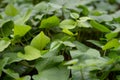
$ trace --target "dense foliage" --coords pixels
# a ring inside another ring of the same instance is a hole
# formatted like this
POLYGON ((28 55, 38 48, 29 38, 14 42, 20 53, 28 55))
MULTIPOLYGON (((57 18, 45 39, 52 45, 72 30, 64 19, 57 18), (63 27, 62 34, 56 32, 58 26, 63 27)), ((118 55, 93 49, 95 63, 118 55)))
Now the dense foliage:
POLYGON ((120 80, 120 39, 119 35, 120 29, 120 0, 0 0, 0 58, 0 80, 120 80))

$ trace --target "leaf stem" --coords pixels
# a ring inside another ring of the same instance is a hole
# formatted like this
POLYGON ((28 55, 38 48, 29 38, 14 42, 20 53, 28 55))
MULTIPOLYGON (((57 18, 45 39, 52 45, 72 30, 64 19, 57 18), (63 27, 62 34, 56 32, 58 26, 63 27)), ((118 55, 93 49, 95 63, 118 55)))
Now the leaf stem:
POLYGON ((85 80, 84 77, 82 69, 80 71, 82 80, 85 80))

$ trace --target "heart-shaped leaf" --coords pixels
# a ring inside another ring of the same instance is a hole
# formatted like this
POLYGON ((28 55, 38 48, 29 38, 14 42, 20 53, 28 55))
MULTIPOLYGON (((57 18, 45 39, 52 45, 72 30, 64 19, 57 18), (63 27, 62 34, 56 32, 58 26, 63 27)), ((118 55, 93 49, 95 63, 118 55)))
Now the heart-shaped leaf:
POLYGON ((46 45, 50 42, 50 38, 46 36, 43 32, 40 32, 37 36, 33 38, 30 45, 40 50, 43 50, 41 49, 45 48, 46 45))
POLYGON ((63 20, 60 24, 60 28, 66 29, 64 28, 69 29, 74 29, 76 26, 77 25, 76 22, 70 19, 65 19, 67 20, 63 20))
POLYGON ((49 28, 58 26, 60 21, 58 17, 54 16, 50 17, 46 19, 43 19, 41 22, 40 28, 49 28))
POLYGON ((119 39, 113 39, 111 40, 105 44, 103 48, 101 49, 106 50, 112 48, 116 48, 120 46, 120 44, 118 40, 119 39))
POLYGON ((14 36, 20 36, 21 37, 25 35, 31 28, 30 26, 23 24, 15 24, 14 27, 14 36))
POLYGON ((18 52, 18 57, 22 58, 26 60, 34 60, 40 57, 41 57, 41 52, 37 49, 31 46, 26 46, 25 49, 25 54, 24 54, 20 52, 18 52))
POLYGON ((5 13, 10 16, 15 16, 19 13, 17 9, 11 4, 8 4, 5 9, 5 13))
POLYGON ((1 52, 5 49, 10 45, 11 41, 7 39, 4 39, 0 40, 0 52, 1 52))

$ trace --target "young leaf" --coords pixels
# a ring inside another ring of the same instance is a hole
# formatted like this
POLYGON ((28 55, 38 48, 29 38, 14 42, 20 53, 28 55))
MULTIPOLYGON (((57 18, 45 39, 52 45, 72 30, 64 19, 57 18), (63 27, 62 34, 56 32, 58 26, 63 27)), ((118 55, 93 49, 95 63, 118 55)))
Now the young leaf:
POLYGON ((62 28, 65 29, 63 28, 70 29, 74 29, 76 26, 77 25, 76 22, 70 19, 66 19, 68 20, 63 20, 60 24, 60 28, 62 28))
POLYGON ((1 40, 0 41, 0 52, 1 52, 9 46, 11 42, 9 42, 11 41, 7 39, 3 39, 1 40))
POLYGON ((58 26, 60 22, 59 18, 55 16, 53 16, 46 19, 43 19, 41 22, 40 28, 50 28, 58 26))
POLYGON ((18 57, 22 58, 26 60, 34 60, 40 57, 41 57, 41 52, 37 49, 31 46, 26 46, 25 49, 25 54, 24 54, 20 52, 18 52, 18 57))
POLYGON ((30 26, 23 24, 15 24, 14 27, 14 38, 16 36, 20 36, 21 37, 25 35, 31 28, 30 26))
POLYGON ((98 23, 98 22, 92 20, 91 22, 90 20, 90 24, 95 28, 101 31, 102 32, 110 32, 110 31, 107 27, 103 25, 98 23))
POLYGON ((75 19, 79 18, 79 14, 75 13, 71 13, 70 16, 74 19, 75 19))
POLYGON ((118 32, 111 32, 113 33, 109 33, 104 36, 109 40, 112 39, 118 35, 118 32))
POLYGON ((61 31, 71 36, 74 36, 74 34, 69 30, 65 28, 61 31))
POLYGON ((43 50, 41 49, 45 48, 46 45, 50 42, 50 38, 46 36, 43 32, 40 32, 37 36, 33 38, 30 45, 40 50, 43 50))
POLYGON ((112 48, 116 48, 120 46, 120 44, 118 40, 119 39, 113 39, 111 40, 105 44, 103 48, 101 49, 106 50, 112 48))
POLYGON ((15 16, 19 13, 17 9, 11 4, 8 4, 5 9, 5 13, 10 16, 15 16))

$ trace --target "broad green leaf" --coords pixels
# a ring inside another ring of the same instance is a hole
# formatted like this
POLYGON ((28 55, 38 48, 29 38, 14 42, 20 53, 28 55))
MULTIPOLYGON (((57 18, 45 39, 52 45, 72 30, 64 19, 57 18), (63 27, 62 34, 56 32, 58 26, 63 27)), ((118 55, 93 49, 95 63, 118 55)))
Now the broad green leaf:
POLYGON ((1 59, 0 60, 0 77, 2 73, 2 71, 7 63, 9 59, 10 58, 5 57, 7 58, 1 59))
POLYGON ((9 64, 16 62, 18 62, 24 59, 18 57, 17 54, 18 53, 8 52, 4 54, 3 57, 8 57, 9 58, 8 63, 9 64))
POLYGON ((53 67, 49 69, 45 69, 44 71, 40 71, 38 75, 34 75, 32 78, 34 79, 32 80, 68 80, 69 78, 69 71, 66 67, 60 66, 56 67, 53 67), (59 74, 59 79, 58 77, 59 74), (56 73, 57 73, 57 74, 56 75, 56 73))
POLYGON ((14 79, 17 80, 31 80, 31 78, 28 74, 28 76, 25 76, 18 79, 14 79))
POLYGON ((84 56, 80 59, 83 60, 85 59, 85 61, 88 57, 88 59, 91 58, 99 58, 100 56, 100 52, 99 51, 95 49, 89 48, 89 49, 83 52, 84 51, 78 50, 71 50, 70 53, 72 58, 76 58, 80 56, 84 56))
POLYGON ((112 48, 116 48, 120 46, 120 44, 118 40, 119 39, 113 39, 109 41, 103 46, 103 48, 101 49, 106 50, 112 48))
POLYGON ((44 49, 49 42, 50 42, 50 38, 43 33, 45 32, 40 32, 37 36, 33 38, 30 45, 40 50, 44 49))
POLYGON ((105 37, 109 40, 114 38, 117 37, 118 33, 119 32, 112 32, 105 35, 105 37))
POLYGON ((14 38, 16 36, 20 36, 21 37, 25 35, 31 28, 30 26, 23 24, 15 24, 14 27, 14 38))
POLYGON ((105 65, 106 67, 107 60, 103 58, 101 59, 91 59, 85 60, 85 64, 88 70, 90 71, 97 70, 101 70, 105 65))
POLYGON ((98 50, 90 48, 91 49, 89 49, 84 53, 82 53, 90 57, 96 57, 96 58, 100 57, 100 52, 98 50))
POLYGON ((9 21, 5 23, 4 23, 1 29, 1 33, 3 36, 4 37, 8 37, 12 32, 13 27, 14 29, 14 25, 13 21, 9 21))
POLYGON ((64 59, 64 57, 62 56, 52 56, 50 57, 45 58, 41 58, 37 60, 36 59, 35 68, 36 68, 38 72, 40 72, 47 69, 51 68, 60 64, 64 59))
POLYGON ((57 41, 53 41, 50 46, 50 51, 53 51, 59 48, 61 44, 62 44, 60 40, 55 40, 57 41))
POLYGON ((11 4, 8 4, 5 9, 5 13, 10 16, 15 16, 19 13, 17 9, 18 8, 13 7, 15 6, 11 4))
POLYGON ((50 28, 58 26, 60 22, 59 18, 55 16, 53 16, 46 19, 43 19, 41 22, 40 28, 50 28))
POLYGON ((41 52, 37 49, 31 46, 26 46, 24 50, 25 50, 25 54, 24 54, 20 52, 18 52, 18 57, 25 59, 26 60, 30 60, 28 61, 33 60, 40 58, 41 56, 41 52))
POLYGON ((112 19, 114 18, 110 15, 101 15, 99 16, 91 16, 91 17, 99 22, 106 22, 114 20, 112 19))
POLYGON ((110 31, 107 27, 103 25, 98 23, 98 22, 92 20, 91 22, 90 20, 90 24, 95 28, 101 31, 102 32, 110 32, 110 31))
POLYGON ((70 16, 74 19, 78 19, 79 18, 79 14, 75 13, 71 13, 70 16))
POLYGON ((2 71, 11 77, 15 79, 18 79, 19 78, 19 74, 10 69, 5 69, 2 71))
POLYGON ((47 10, 48 6, 49 5, 45 2, 41 2, 37 4, 34 6, 35 13, 36 12, 43 12, 47 10))
POLYGON ((1 39, 0 42, 0 52, 2 52, 4 50, 10 45, 11 41, 7 39, 1 39))
POLYGON ((60 26, 59 24, 60 28, 67 29, 74 29, 76 26, 77 25, 75 21, 70 19, 65 19, 67 20, 63 20, 60 24, 60 26))
POLYGON ((77 49, 84 52, 88 50, 89 48, 85 45, 77 41, 72 42, 74 43, 77 49))

